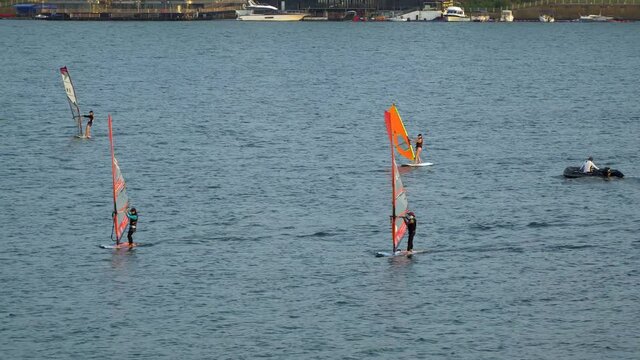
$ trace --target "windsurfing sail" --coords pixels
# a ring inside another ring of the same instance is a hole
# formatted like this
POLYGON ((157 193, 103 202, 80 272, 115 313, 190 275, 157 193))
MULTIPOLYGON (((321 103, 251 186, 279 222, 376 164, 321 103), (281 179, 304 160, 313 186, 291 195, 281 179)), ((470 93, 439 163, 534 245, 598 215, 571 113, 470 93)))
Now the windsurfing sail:
POLYGON ((125 215, 129 207, 129 200, 126 191, 126 184, 114 154, 114 148, 112 128, 112 119, 109 113, 108 120, 108 127, 111 153, 113 185, 113 201, 114 205, 113 220, 113 226, 116 237, 116 241, 118 244, 122 237, 126 228, 129 223, 129 218, 125 215))
MULTIPOLYGON (((391 152, 391 174, 392 202, 391 229, 393 248, 393 254, 397 251, 399 245, 403 237, 408 230, 403 218, 408 212, 408 200, 395 160, 395 150, 397 146, 394 142, 395 135, 392 128, 393 124, 392 113, 389 111, 385 111, 385 123, 389 137, 391 152)), ((395 108, 392 104, 392 109, 395 108)))
POLYGON ((390 108, 385 113, 385 119, 388 118, 389 122, 390 136, 392 145, 400 155, 411 161, 415 161, 415 154, 413 149, 405 127, 395 104, 392 104, 390 108))
POLYGON ((77 129, 77 136, 83 136, 82 125, 82 118, 77 100, 77 98, 73 84, 70 75, 66 66, 59 69, 62 76, 63 83, 73 118, 76 123, 77 129))

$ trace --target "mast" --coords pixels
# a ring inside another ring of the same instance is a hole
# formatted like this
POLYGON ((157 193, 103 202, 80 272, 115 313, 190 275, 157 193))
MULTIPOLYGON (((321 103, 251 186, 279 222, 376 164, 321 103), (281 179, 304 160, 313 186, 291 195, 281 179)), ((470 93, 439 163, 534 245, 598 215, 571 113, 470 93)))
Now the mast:
POLYGON ((108 116, 108 130, 109 136, 110 146, 112 174, 112 181, 113 201, 114 211, 113 213, 114 229, 116 229, 116 236, 118 242, 120 239, 118 235, 117 228, 117 211, 118 211, 116 203, 117 196, 116 191, 116 176, 114 148, 112 132, 112 119, 110 113, 108 116))
POLYGON ((390 142, 391 158, 391 162, 392 166, 391 169, 392 207, 392 214, 390 218, 391 228, 393 254, 396 252, 396 231, 395 227, 396 215, 396 208, 395 201, 396 197, 395 188, 395 173, 396 169, 395 162, 395 158, 391 126, 391 116, 389 112, 385 110, 385 123, 389 137, 390 142))
POLYGON ((397 220, 396 211, 396 194, 395 187, 396 189, 395 180, 396 175, 395 173, 396 169, 393 151, 392 149, 392 167, 391 171, 392 175, 392 208, 391 225, 392 243, 393 253, 395 253, 397 249, 396 236, 396 218, 397 220))

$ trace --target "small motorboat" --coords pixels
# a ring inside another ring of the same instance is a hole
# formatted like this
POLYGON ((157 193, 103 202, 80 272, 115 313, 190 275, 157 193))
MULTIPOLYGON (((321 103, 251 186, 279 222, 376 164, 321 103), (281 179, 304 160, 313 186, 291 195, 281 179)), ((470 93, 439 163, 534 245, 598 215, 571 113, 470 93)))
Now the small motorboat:
POLYGON ((618 170, 607 167, 599 169, 600 170, 595 170, 589 173, 585 173, 580 170, 580 167, 570 167, 565 168, 563 173, 564 177, 570 178, 589 177, 601 177, 605 178, 614 177, 622 178, 624 177, 623 173, 618 170))

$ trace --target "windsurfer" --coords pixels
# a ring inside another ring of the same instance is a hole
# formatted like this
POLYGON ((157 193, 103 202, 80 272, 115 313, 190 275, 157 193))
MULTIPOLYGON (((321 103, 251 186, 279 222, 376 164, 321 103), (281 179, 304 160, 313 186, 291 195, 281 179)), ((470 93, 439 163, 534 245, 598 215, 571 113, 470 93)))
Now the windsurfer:
POLYGON ((590 156, 582 165, 580 169, 581 172, 586 173, 590 173, 594 170, 593 169, 599 170, 599 169, 593 162, 593 157, 590 156))
POLYGON ((414 163, 417 164, 422 163, 420 156, 421 152, 422 152, 423 140, 422 134, 418 134, 415 145, 415 154, 414 163))
POLYGON ((132 235, 136 232, 138 217, 137 210, 133 207, 126 212, 126 215, 129 219, 129 228, 127 236, 129 246, 133 246, 133 240, 132 235))
POLYGON ((88 115, 81 115, 84 117, 89 119, 86 126, 85 135, 86 138, 90 138, 91 132, 91 127, 94 119, 94 115, 93 111, 90 111, 88 115))
POLYGON ((404 221, 407 226, 408 233, 407 252, 412 252, 413 248, 413 239, 415 235, 416 231, 417 221, 414 213, 412 212, 408 212, 403 218, 404 221))

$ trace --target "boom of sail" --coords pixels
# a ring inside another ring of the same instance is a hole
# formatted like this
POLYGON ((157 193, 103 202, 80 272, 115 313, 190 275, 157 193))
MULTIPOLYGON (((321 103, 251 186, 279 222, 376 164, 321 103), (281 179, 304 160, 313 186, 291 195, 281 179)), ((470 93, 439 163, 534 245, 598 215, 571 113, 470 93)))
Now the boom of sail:
POLYGON ((393 253, 396 252, 403 237, 408 230, 403 218, 408 212, 408 200, 395 160, 395 151, 399 146, 398 141, 399 137, 397 132, 394 132, 393 126, 395 125, 394 120, 393 109, 397 115, 397 112, 393 104, 389 111, 385 111, 385 124, 389 137, 391 153, 391 175, 392 200, 391 229, 393 248, 393 253))
POLYGON ((413 149, 405 127, 395 104, 392 104, 390 108, 385 113, 385 118, 389 117, 390 136, 391 142, 397 153, 409 160, 414 162, 415 154, 413 149))
POLYGON ((123 235, 126 228, 129 223, 129 218, 125 215, 129 207, 129 200, 126 191, 126 184, 114 154, 114 148, 112 128, 112 119, 110 114, 108 117, 108 126, 111 155, 112 168, 113 186, 113 202, 114 206, 113 219, 113 225, 117 244, 119 242, 123 235))
POLYGON ((77 129, 77 136, 82 136, 83 133, 82 128, 82 118, 77 100, 77 98, 73 84, 70 75, 66 66, 61 68, 60 67, 60 72, 67 97, 73 118, 76 123, 77 129))

